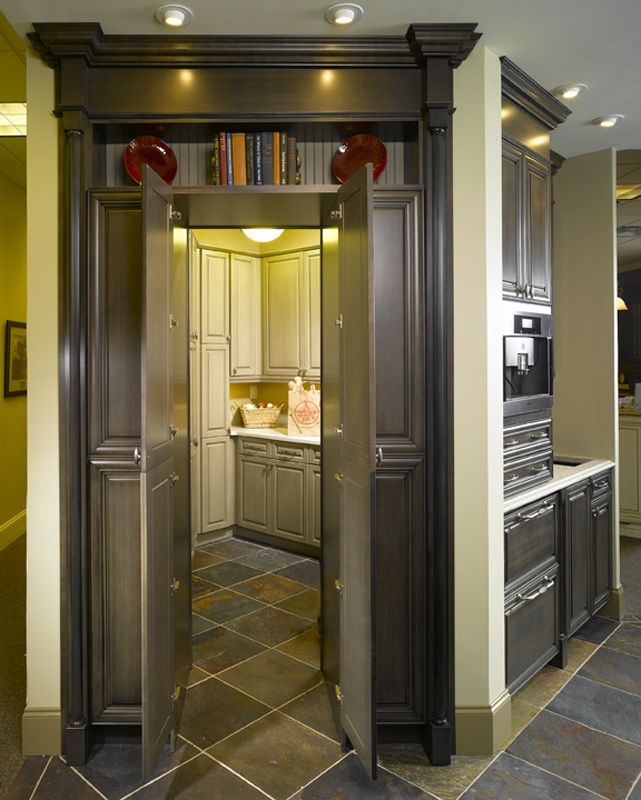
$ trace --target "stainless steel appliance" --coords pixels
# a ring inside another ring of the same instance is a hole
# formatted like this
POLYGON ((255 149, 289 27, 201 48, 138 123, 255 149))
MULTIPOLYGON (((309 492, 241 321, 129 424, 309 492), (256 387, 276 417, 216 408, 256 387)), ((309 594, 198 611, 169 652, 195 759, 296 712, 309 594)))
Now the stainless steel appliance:
POLYGON ((552 407, 552 322, 550 309, 545 307, 538 308, 534 312, 531 306, 515 302, 503 302, 503 360, 504 416, 511 416, 552 407))

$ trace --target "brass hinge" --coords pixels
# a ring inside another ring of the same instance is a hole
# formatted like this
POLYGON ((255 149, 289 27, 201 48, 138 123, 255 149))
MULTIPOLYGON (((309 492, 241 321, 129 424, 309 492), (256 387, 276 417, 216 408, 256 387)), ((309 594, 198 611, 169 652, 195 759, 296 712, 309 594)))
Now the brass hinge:
POLYGON ((172 700, 175 704, 179 700, 181 692, 181 687, 177 685, 175 685, 172 695, 172 700))
POLYGON ((175 210, 170 204, 169 209, 169 217, 172 222, 177 222, 182 220, 182 212, 175 210))
POLYGON ((175 596, 181 585, 181 581, 174 577, 170 585, 171 594, 175 596))
POLYGON ((335 428, 335 432, 338 438, 342 439, 344 435, 344 428, 342 423, 335 428))
POLYGON ((342 482, 344 477, 343 473, 339 472, 336 472, 334 476, 336 481, 340 483, 341 482, 342 482))
POLYGON ((173 439, 177 436, 178 432, 178 428, 174 425, 170 423, 169 430, 170 438, 173 439))
POLYGON ((169 326, 170 330, 173 330, 178 327, 178 321, 174 316, 172 312, 169 317, 169 326))
POLYGON ((180 477, 177 473, 173 473, 170 475, 171 487, 172 488, 179 482, 180 478, 180 477))
POLYGON ((342 596, 343 592, 344 586, 343 582, 339 579, 335 579, 334 582, 335 589, 336 589, 340 596, 342 596))
POLYGON ((335 222, 338 221, 342 220, 343 216, 343 213, 341 208, 337 208, 337 209, 332 210, 329 215, 330 220, 335 222))
POLYGON ((344 698, 343 693, 341 688, 339 684, 335 685, 335 692, 336 698, 339 704, 343 705, 344 698))
POLYGON ((337 318, 335 320, 335 326, 342 330, 344 326, 343 315, 339 314, 337 318))

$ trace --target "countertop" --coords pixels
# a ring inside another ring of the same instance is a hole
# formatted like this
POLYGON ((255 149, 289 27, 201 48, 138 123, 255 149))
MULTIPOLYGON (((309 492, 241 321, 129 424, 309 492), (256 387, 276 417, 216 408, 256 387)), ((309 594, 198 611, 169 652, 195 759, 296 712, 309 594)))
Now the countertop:
POLYGON ((638 409, 632 406, 630 407, 625 406, 619 408, 619 414, 622 416, 637 416, 641 417, 641 409, 638 409))
POLYGON ((313 446, 320 446, 320 436, 289 435, 286 427, 268 428, 247 428, 243 426, 231 426, 230 432, 232 437, 259 438, 286 442, 303 444, 313 446))
POLYGON ((607 460, 594 459, 577 466, 554 465, 552 480, 507 498, 504 503, 504 514, 512 511, 524 505, 538 500, 548 495, 556 492, 582 480, 614 467, 614 462, 607 460))

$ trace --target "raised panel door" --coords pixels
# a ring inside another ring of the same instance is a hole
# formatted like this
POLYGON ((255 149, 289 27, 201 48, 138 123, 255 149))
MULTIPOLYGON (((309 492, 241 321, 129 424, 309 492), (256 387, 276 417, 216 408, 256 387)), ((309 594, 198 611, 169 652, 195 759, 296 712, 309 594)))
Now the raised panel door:
POLYGON ((240 456, 237 460, 237 506, 236 521, 239 526, 267 533, 270 533, 270 512, 271 502, 268 490, 268 462, 254 460, 240 456))
POLYGON ((262 262, 263 330, 263 375, 290 378, 296 375, 302 367, 304 359, 305 322, 302 253, 265 257, 262 262))
POLYGON ((523 285, 522 266, 522 249, 523 201, 522 188, 523 184, 522 175, 522 156, 520 150, 504 140, 502 159, 502 236, 503 294, 510 297, 519 297, 523 285))
POLYGON ((305 542, 306 535, 306 506, 305 502, 306 486, 306 465, 290 463, 290 464, 268 463, 269 480, 271 485, 273 514, 271 530, 272 534, 289 540, 305 542))
POLYGON ((566 603, 565 624, 567 635, 573 634, 590 616, 591 593, 590 566, 590 507, 587 483, 568 490, 566 498, 565 521, 565 564, 566 584, 565 599, 566 603))
POLYGON ((204 345, 201 350, 201 407, 200 434, 202 438, 215 437, 221 437, 227 435, 230 422, 228 405, 229 397, 229 349, 227 345, 204 345))
POLYGON ((199 247, 201 280, 201 338, 204 343, 215 344, 223 344, 228 342, 230 333, 229 324, 229 254, 205 248, 199 247))
POLYGON ((641 429, 635 422, 630 425, 625 425, 625 419, 621 417, 619 427, 619 500, 621 513, 637 515, 641 512, 640 501, 640 483, 641 479, 640 468, 640 461, 641 457, 639 435, 641 429))
POLYGON ((595 612, 606 602, 610 595, 611 577, 612 542, 612 506, 611 495, 607 494, 592 503, 592 543, 593 565, 592 569, 593 591, 591 611, 595 612))
POLYGON ((260 260, 249 256, 232 254, 230 268, 231 302, 230 316, 231 328, 231 343, 230 374, 231 378, 258 378, 261 373, 261 303, 260 260))
POLYGON ((526 241, 525 272, 526 282, 530 287, 529 295, 532 300, 551 301, 551 172, 549 166, 539 162, 529 157, 525 157, 526 221, 526 241))
POLYGON ((202 481, 201 500, 201 525, 200 532, 208 532, 229 527, 234 524, 234 478, 233 461, 234 453, 232 440, 228 437, 223 439, 202 441, 201 460, 202 464, 201 471, 202 481))
POLYGON ((306 540, 309 545, 320 546, 322 529, 321 522, 321 470, 320 465, 307 466, 307 531, 306 540))
POLYGON ((306 362, 303 366, 305 370, 305 378, 309 380, 320 380, 321 374, 321 258, 320 250, 304 252, 304 267, 307 284, 307 303, 308 348, 306 362))

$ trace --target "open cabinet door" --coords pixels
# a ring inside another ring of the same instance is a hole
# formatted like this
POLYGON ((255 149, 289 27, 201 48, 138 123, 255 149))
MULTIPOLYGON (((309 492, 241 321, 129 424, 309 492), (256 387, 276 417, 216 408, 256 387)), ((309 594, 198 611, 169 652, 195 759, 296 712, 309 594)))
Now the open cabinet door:
POLYGON ((141 371, 142 417, 141 444, 141 563, 142 731, 143 775, 149 776, 173 727, 174 657, 174 560, 173 556, 174 506, 173 488, 174 480, 173 438, 170 426, 173 400, 172 353, 172 243, 170 214, 171 190, 153 171, 144 167, 142 187, 143 229, 143 297, 141 371))
POLYGON ((339 361, 339 397, 340 417, 338 454, 340 493, 340 570, 341 612, 340 665, 341 721, 343 729, 373 779, 376 774, 375 621, 375 559, 374 532, 375 518, 375 399, 373 241, 373 185, 372 164, 367 164, 339 189, 339 316, 336 321, 340 330, 339 361))

